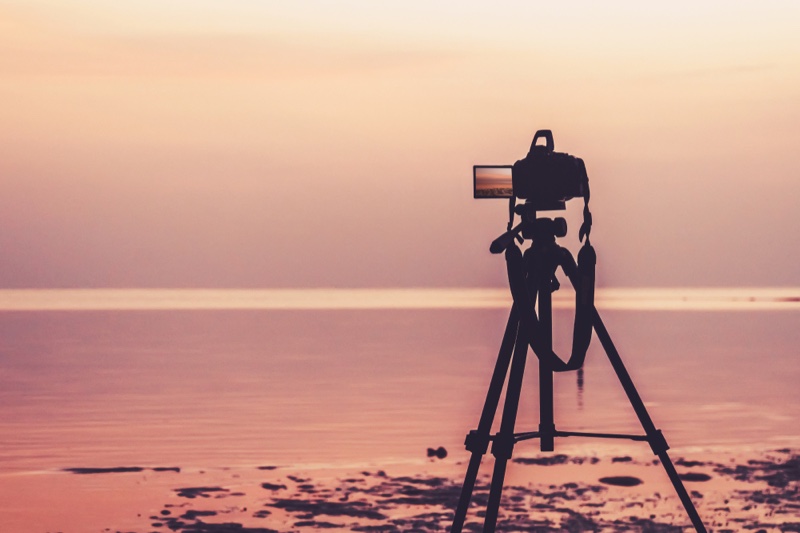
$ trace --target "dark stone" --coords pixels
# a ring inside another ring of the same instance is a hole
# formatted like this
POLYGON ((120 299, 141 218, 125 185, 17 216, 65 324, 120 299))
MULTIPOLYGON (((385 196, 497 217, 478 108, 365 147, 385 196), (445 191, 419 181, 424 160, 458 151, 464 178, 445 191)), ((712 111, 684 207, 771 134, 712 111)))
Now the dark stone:
POLYGON ((65 471, 77 474, 94 474, 117 473, 142 472, 145 468, 141 467, 121 467, 99 468, 84 468, 80 467, 72 468, 65 468, 64 471, 65 471))
POLYGON ((621 486, 629 487, 636 486, 644 482, 640 479, 635 477, 629 476, 612 476, 608 477, 599 478, 599 482, 610 485, 621 486))
POLYGON ((286 485, 280 484, 276 484, 265 482, 261 484, 261 487, 268 490, 284 490, 287 488, 286 485))
POLYGON ((446 458, 448 454, 447 450, 441 446, 435 449, 433 448, 427 448, 427 457, 431 458, 435 458, 442 459, 446 458))
POLYGON ((679 478, 684 481, 691 482, 704 482, 710 480, 711 476, 703 473, 695 472, 686 472, 688 473, 679 474, 679 478))
POLYGON ((195 520, 199 517, 206 516, 215 516, 218 514, 217 511, 209 510, 187 510, 180 518, 191 520, 195 520))
POLYGON ((561 464, 565 464, 568 460, 568 455, 558 454, 552 456, 548 456, 537 458, 526 458, 522 457, 511 460, 515 463, 527 465, 535 465, 548 466, 561 464))
POLYGON ((229 492, 228 490, 220 487, 188 487, 175 489, 174 490, 180 498, 181 497, 193 499, 199 497, 207 498, 210 497, 210 493, 225 493, 229 492))
POLYGON ((357 518, 364 518, 378 520, 384 520, 387 518, 384 514, 372 509, 364 508, 360 505, 356 505, 357 502, 330 502, 321 500, 307 501, 288 499, 279 499, 268 505, 272 507, 280 508, 292 513, 308 513, 313 516, 325 515, 330 516, 345 516, 357 518))

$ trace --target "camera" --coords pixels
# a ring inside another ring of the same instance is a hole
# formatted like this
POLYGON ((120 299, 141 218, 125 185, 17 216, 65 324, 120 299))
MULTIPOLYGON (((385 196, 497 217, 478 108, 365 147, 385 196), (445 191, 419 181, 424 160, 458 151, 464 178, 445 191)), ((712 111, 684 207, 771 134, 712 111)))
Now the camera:
POLYGON ((528 155, 512 165, 477 165, 473 167, 474 187, 474 198, 509 198, 514 197, 526 200, 526 204, 531 204, 535 210, 565 210, 565 202, 576 197, 583 197, 588 191, 588 177, 583 160, 566 153, 555 152, 552 132, 548 130, 540 130, 535 133, 528 155), (545 140, 545 145, 537 144, 541 138, 545 140))

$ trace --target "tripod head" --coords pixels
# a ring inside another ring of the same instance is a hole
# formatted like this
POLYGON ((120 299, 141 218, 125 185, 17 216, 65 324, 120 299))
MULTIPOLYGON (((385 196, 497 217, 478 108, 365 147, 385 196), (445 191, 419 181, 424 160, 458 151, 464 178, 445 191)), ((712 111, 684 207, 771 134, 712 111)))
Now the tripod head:
POLYGON ((567 224, 565 219, 561 217, 553 218, 537 218, 534 204, 527 202, 517 205, 513 197, 510 202, 510 218, 508 226, 508 231, 493 241, 490 247, 490 253, 497 254, 503 252, 517 239, 521 244, 526 239, 538 241, 553 242, 555 238, 565 237, 567 233, 567 224), (513 227, 514 214, 520 215, 521 221, 517 226, 513 227))

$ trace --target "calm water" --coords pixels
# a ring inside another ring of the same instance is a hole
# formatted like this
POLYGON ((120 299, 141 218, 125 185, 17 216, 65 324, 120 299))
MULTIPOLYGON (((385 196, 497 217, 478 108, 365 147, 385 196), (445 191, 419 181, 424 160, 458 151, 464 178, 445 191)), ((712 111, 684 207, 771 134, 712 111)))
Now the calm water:
MULTIPOLYGON (((80 466, 152 465, 192 467, 274 464, 350 464, 422 459, 428 446, 461 451, 464 434, 476 424, 507 316, 508 298, 498 291, 377 291, 193 291, 0 291, 0 372, 0 469, 3 473, 80 466)), ((772 449, 800 445, 800 353, 800 315, 795 290, 717 292, 606 293, 601 314, 655 420, 674 448, 772 449)), ((575 373, 556 376, 556 423, 563 430, 637 431, 637 422, 595 338, 579 389, 575 373)), ((518 430, 536 430, 536 367, 528 364, 518 430)), ((556 334, 563 352, 570 336, 572 314, 556 310, 556 334)), ((557 449, 596 448, 597 441, 558 441, 557 449)))

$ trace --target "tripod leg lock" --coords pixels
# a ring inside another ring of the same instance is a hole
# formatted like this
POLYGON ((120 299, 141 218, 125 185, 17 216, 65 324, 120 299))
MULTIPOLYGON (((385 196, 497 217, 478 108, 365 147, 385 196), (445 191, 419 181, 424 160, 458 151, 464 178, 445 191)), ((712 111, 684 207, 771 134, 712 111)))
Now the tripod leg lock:
POLYGON ((669 450, 669 446, 661 430, 656 430, 648 435, 648 442, 652 450, 655 455, 659 455, 669 450))
POLYGON ((482 434, 477 431, 479 430, 472 430, 466 435, 465 444, 466 450, 472 453, 477 453, 484 455, 487 451, 490 438, 488 434, 482 434))
POLYGON ((492 454, 497 459, 506 460, 511 459, 515 442, 515 438, 513 434, 503 434, 499 433, 493 437, 492 454))

